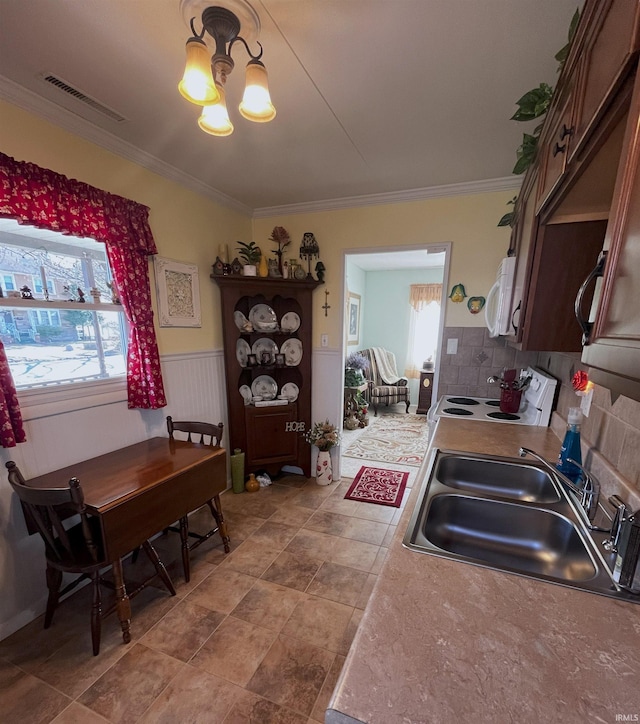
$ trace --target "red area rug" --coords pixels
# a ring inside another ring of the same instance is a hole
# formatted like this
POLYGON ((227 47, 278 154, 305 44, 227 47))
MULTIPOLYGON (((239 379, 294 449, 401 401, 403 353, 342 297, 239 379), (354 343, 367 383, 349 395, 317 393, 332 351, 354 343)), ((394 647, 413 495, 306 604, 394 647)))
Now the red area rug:
POLYGON ((372 503, 394 507, 400 507, 404 490, 409 476, 409 472, 405 472, 367 467, 362 467, 356 475, 352 484, 346 494, 345 499, 372 503))

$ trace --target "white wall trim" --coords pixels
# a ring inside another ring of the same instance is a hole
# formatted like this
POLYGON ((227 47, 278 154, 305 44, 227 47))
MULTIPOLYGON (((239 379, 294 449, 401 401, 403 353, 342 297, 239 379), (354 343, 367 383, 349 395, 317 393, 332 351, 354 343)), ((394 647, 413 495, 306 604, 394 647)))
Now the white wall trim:
MULTIPOLYGON (((69 132, 80 137, 190 190, 247 216, 251 216, 251 208, 207 184, 121 139, 57 104, 36 94, 0 74, 0 98, 5 100, 52 123, 69 132)), ((17 159, 29 161, 31 159, 17 159)))
POLYGON ((341 210, 351 208, 400 203, 425 200, 444 197, 468 195, 501 191, 515 191, 520 188, 522 181, 522 176, 510 176, 492 179, 412 189, 400 191, 330 199, 296 204, 257 208, 253 213, 253 218, 266 218, 274 216, 341 210))

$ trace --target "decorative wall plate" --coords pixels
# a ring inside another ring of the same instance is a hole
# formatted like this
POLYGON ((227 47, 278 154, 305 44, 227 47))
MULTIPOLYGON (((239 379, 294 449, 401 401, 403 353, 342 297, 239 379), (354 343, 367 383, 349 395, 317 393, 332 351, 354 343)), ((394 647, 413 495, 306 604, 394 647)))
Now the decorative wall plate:
POLYGON ((253 326, 251 322, 245 317, 243 313, 239 311, 234 311, 234 320, 235 324, 239 331, 247 333, 253 331, 253 326))
POLYGON ((294 383, 291 382, 284 384, 281 390, 282 395, 286 397, 290 402, 294 402, 298 398, 299 392, 299 387, 294 383))
POLYGON ((274 379, 268 375, 259 375, 253 382, 251 386, 251 391, 254 397, 260 396, 265 400, 271 400, 276 398, 278 387, 274 379))
POLYGON ((273 331, 277 330, 277 317, 275 311, 269 306, 265 304, 257 304, 252 307, 249 313, 249 319, 253 325, 254 329, 260 331, 273 331))
POLYGON ((303 356, 303 348, 301 340, 297 339, 287 339, 282 345, 281 351, 285 356, 285 361, 287 366, 296 366, 300 364, 303 356))
POLYGON ((280 324, 281 330, 284 332, 292 333, 296 331, 300 326, 300 318, 298 314, 294 312, 287 312, 282 318, 280 324))
POLYGON ((239 389, 239 393, 244 398, 245 404, 249 404, 251 402, 252 394, 250 387, 247 385, 242 385, 239 389))
POLYGON ((251 348, 251 352, 256 355, 258 362, 262 364, 265 363, 263 355, 267 354, 269 357, 267 364, 271 364, 275 362, 275 356, 279 351, 277 346, 273 340, 269 338, 263 337, 254 342, 251 348))
POLYGON ((249 345, 244 339, 238 339, 236 345, 236 357, 241 367, 247 367, 247 362, 248 356, 251 352, 249 345))

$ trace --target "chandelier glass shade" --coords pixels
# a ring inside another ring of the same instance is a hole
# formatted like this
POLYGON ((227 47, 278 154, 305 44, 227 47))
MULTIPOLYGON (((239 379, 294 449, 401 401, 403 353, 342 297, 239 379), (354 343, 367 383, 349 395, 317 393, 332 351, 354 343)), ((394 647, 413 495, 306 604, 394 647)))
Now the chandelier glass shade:
POLYGON ((236 41, 243 44, 250 58, 246 67, 245 88, 239 111, 245 119, 262 124, 271 120, 277 115, 269 94, 267 70, 260 59, 264 50, 259 42, 260 52, 256 55, 252 54, 246 41, 240 35, 240 21, 234 13, 221 6, 209 6, 202 12, 202 32, 197 34, 194 24, 195 18, 191 19, 192 36, 186 42, 186 62, 183 76, 178 86, 180 94, 192 103, 204 107, 198 123, 202 130, 213 135, 223 136, 231 134, 234 128, 227 111, 225 97, 225 84, 234 67, 231 51, 236 41), (204 39, 206 32, 215 42, 215 50, 212 55, 204 39))

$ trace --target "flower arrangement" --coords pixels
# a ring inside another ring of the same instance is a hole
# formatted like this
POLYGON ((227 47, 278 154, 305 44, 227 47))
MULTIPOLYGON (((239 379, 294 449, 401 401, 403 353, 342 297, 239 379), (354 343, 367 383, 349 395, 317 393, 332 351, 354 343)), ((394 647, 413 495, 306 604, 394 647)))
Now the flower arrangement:
POLYGON ((347 356, 345 364, 345 386, 350 387, 358 387, 365 383, 365 375, 369 368, 369 362, 367 358, 359 352, 353 352, 347 356))
POLYGON ((318 422, 314 424, 312 428, 305 433, 304 437, 307 442, 315 446, 321 451, 327 451, 340 443, 340 434, 335 425, 330 423, 328 419, 323 422, 318 422))

